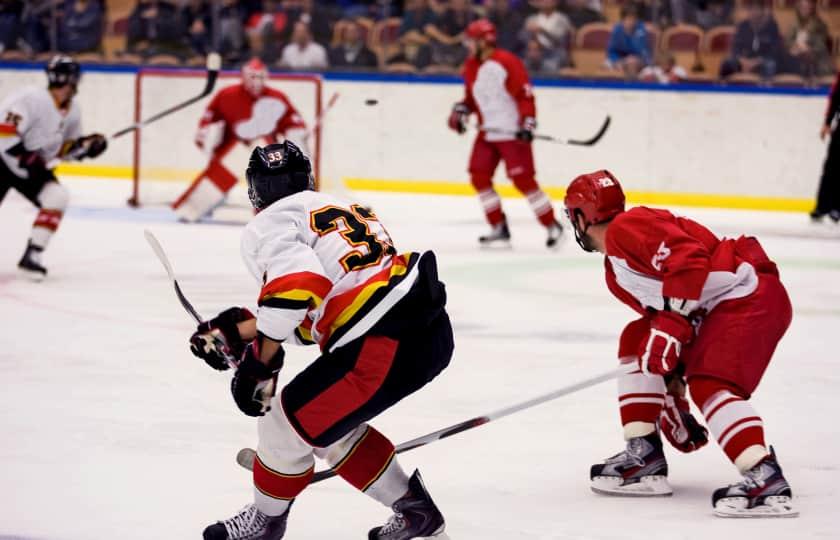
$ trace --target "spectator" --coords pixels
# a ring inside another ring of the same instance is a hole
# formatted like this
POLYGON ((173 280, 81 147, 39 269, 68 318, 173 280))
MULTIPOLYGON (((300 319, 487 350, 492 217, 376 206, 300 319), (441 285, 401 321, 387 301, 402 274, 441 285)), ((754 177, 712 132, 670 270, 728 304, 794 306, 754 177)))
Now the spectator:
POLYGON ((185 36, 192 52, 196 54, 204 56, 211 50, 212 13, 209 4, 207 0, 190 0, 181 8, 180 17, 182 28, 182 32, 185 36))
POLYGON ((400 49, 396 54, 387 59, 386 66, 408 65, 417 70, 421 70, 432 64, 432 58, 431 47, 427 44, 414 39, 407 38, 400 41, 400 49))
POLYGON ((58 49, 63 52, 72 53, 88 52, 100 49, 103 32, 103 14, 102 7, 97 0, 69 0, 59 22, 58 41, 58 49))
MULTIPOLYGON (((321 44, 329 44, 332 37, 332 27, 330 14, 325 8, 312 0, 286 0, 287 10, 291 23, 290 28, 294 28, 294 23, 301 22, 307 24, 314 40, 321 44)), ((289 30, 284 37, 288 38, 289 30)))
POLYGON ((651 53, 649 47, 648 34, 644 23, 639 19, 637 6, 633 4, 624 4, 620 12, 621 19, 613 28, 607 47, 607 64, 612 69, 621 71, 629 78, 635 78, 640 70, 651 63, 651 53))
POLYGON ((61 0, 31 0, 26 2, 23 11, 22 16, 25 47, 32 53, 38 53, 50 50, 52 47, 50 36, 50 27, 53 8, 58 9, 61 0))
POLYGON ((302 22, 297 22, 294 26, 290 43, 283 49, 280 61, 280 66, 286 69, 299 70, 321 70, 329 67, 327 53, 324 47, 313 40, 308 26, 302 22))
POLYGON ((524 25, 524 17, 520 11, 512 9, 511 0, 488 0, 486 16, 496 27, 497 31, 497 43, 498 47, 509 51, 516 52, 521 50, 519 35, 520 31, 524 25))
POLYGON ((733 25, 733 16, 735 5, 734 0, 706 0, 705 5, 701 2, 696 11, 696 24, 707 30, 718 26, 733 25))
POLYGON ((537 39, 531 39, 526 45, 524 57, 524 64, 529 73, 536 76, 543 75, 555 75, 556 77, 559 68, 554 57, 550 55, 547 55, 537 39))
POLYGON ((586 24, 597 22, 603 22, 605 19, 601 12, 591 8, 588 0, 567 0, 565 12, 571 23, 574 28, 578 29, 586 24))
POLYGON ((136 7, 129 16, 127 42, 127 47, 130 52, 138 52, 148 55, 165 53, 170 54, 178 54, 183 52, 181 28, 176 7, 170 2, 158 0, 139 0, 136 7))
POLYGON ((667 84, 680 82, 685 80, 688 76, 686 70, 677 64, 673 55, 668 52, 659 52, 656 56, 654 65, 648 66, 641 70, 639 74, 639 79, 646 82, 657 82, 661 84, 667 84))
POLYGON ((761 0, 753 0, 746 5, 747 18, 738 24, 733 40, 731 56, 721 64, 720 75, 723 79, 736 72, 751 72, 760 74, 764 78, 769 78, 775 75, 781 62, 783 47, 783 43, 777 24, 770 11, 761 0))
POLYGON ((569 64, 569 56, 568 52, 573 28, 569 18, 557 9, 558 4, 557 0, 537 0, 533 3, 538 8, 538 12, 527 19, 522 34, 523 42, 527 43, 535 39, 542 48, 546 57, 551 59, 558 67, 563 67, 569 64))
POLYGON ((233 62, 238 61, 242 55, 246 42, 243 20, 247 20, 248 16, 247 6, 237 0, 222 0, 218 16, 219 34, 219 52, 226 61, 233 62))
POLYGON ((808 78, 829 75, 834 73, 834 65, 828 48, 829 38, 829 32, 825 22, 817 15, 815 0, 799 0, 796 7, 796 20, 788 35, 787 42, 787 47, 792 63, 792 70, 808 78))
POLYGON ((18 39, 20 36, 20 30, 23 10, 24 6, 22 0, 0 0, 0 52, 8 49, 12 49, 16 48, 18 39))
POLYGON ((405 0, 405 11, 400 28, 399 33, 400 38, 404 38, 420 42, 429 42, 425 34, 425 28, 429 25, 435 22, 435 14, 429 7, 427 0, 405 0))
POLYGON ((376 55, 369 49, 365 45, 362 39, 362 34, 359 25, 354 21, 348 21, 343 32, 341 44, 330 51, 329 58, 329 63, 333 68, 356 69, 372 69, 376 67, 378 63, 376 55))
POLYGON ((268 65, 276 61, 280 53, 281 36, 288 35, 288 28, 292 26, 290 22, 290 15, 281 7, 281 3, 277 0, 264 0, 260 10, 252 13, 248 18, 245 25, 245 31, 252 54, 257 56, 268 65))
POLYGON ((430 38, 434 63, 453 67, 458 66, 466 59, 467 51, 463 44, 463 32, 469 23, 477 19, 469 0, 451 0, 447 9, 430 24, 425 27, 425 34, 430 38))

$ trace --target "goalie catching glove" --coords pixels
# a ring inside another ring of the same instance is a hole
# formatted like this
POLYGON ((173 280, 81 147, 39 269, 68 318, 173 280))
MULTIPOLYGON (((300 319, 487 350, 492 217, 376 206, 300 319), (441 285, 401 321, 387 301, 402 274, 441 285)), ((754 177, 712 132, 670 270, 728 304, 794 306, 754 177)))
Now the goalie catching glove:
POLYGON ((262 416, 270 410, 270 401, 275 393, 277 376, 283 365, 285 353, 281 345, 266 366, 260 359, 260 341, 263 337, 259 336, 246 346, 239 365, 231 382, 231 390, 234 400, 241 411, 249 416, 255 417, 262 416))
POLYGON ((64 146, 60 154, 63 157, 79 160, 86 158, 94 158, 99 156, 106 150, 108 145, 106 137, 101 134, 91 134, 74 140, 65 142, 64 146))
POLYGON ((246 344, 240 335, 237 324, 254 318, 254 316, 247 308, 233 307, 222 312, 211 320, 200 323, 196 331, 190 338, 190 348, 192 353, 203 360, 212 368, 218 370, 226 370, 232 365, 236 365, 244 353, 246 344))

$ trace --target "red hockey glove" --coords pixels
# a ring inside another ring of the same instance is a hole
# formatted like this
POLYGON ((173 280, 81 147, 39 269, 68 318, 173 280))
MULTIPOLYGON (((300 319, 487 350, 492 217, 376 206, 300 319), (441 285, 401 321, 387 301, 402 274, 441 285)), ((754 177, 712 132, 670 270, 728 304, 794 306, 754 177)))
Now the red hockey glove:
POLYGON ((690 341, 693 335, 693 328, 685 317, 669 311, 660 311, 652 318, 650 330, 647 339, 642 341, 639 348, 639 365, 642 372, 646 374, 666 375, 675 369, 680 355, 682 346, 690 341))
POLYGON ((690 412, 689 403, 684 397, 667 393, 665 397, 665 404, 661 412, 659 421, 660 431, 671 444, 675 448, 686 454, 695 451, 706 445, 708 441, 708 430, 697 421, 690 412))
POLYGON ((534 138, 534 132, 536 129, 536 119, 532 117, 525 117, 522 122, 520 129, 516 134, 516 139, 526 142, 532 142, 534 138))
POLYGON ((224 370, 237 363, 244 351, 246 344, 239 334, 237 323, 255 318, 247 308, 233 307, 222 312, 214 318, 199 324, 196 331, 190 338, 190 348, 192 353, 203 360, 211 367, 217 370, 224 370))
POLYGON ((260 360, 259 336, 246 346, 241 360, 231 383, 231 390, 234 400, 241 411, 249 416, 262 416, 270 410, 270 402, 275 393, 277 376, 284 363, 284 350, 280 346, 268 366, 260 360))
POLYGON ((467 120, 470 113, 469 107, 464 102, 459 102, 454 105, 448 119, 448 127, 459 134, 462 134, 466 132, 467 120))

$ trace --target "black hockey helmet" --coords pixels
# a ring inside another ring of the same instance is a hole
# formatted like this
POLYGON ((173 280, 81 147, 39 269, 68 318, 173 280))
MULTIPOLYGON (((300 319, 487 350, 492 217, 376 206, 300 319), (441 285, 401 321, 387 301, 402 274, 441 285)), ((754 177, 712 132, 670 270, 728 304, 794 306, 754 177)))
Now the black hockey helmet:
POLYGON ((314 180, 310 161, 296 145, 287 140, 281 143, 270 144, 264 147, 256 147, 251 154, 246 174, 249 197, 253 207, 258 210, 262 210, 277 200, 292 194, 307 190, 314 190, 314 180))
POLYGON ((50 88, 61 87, 69 84, 76 88, 80 78, 80 64, 67 55, 54 55, 47 65, 46 70, 50 88))

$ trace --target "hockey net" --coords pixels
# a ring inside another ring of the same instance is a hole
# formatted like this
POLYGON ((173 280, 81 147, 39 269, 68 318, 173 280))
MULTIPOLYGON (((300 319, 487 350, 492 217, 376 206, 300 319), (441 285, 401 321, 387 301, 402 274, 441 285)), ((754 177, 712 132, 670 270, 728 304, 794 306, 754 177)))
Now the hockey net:
MULTIPOLYGON (((174 113, 136 131, 133 136, 133 176, 132 191, 128 203, 133 206, 169 205, 180 195, 206 166, 210 157, 193 143, 199 120, 210 100, 221 89, 240 81, 239 72, 221 72, 211 95, 181 111, 174 113)), ((207 75, 205 70, 179 69, 146 69, 139 70, 135 83, 135 122, 173 105, 201 93, 207 75)), ((316 123, 322 109, 322 80, 318 75, 296 74, 270 74, 267 84, 285 93, 313 132, 307 141, 315 176, 319 180, 322 130, 316 123)), ((230 193, 224 206, 249 208, 244 174, 251 148, 238 144, 224 159, 224 163, 241 181, 230 193)))

